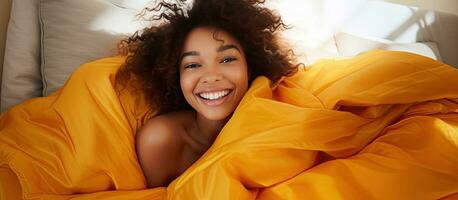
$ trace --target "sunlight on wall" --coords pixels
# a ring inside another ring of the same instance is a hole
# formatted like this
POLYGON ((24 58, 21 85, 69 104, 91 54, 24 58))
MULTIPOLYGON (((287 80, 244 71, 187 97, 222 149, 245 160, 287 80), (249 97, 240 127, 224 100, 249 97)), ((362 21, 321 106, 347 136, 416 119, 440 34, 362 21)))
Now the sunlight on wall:
POLYGON ((432 25, 436 19, 434 12, 407 6, 380 1, 360 0, 343 0, 339 1, 327 0, 277 0, 272 3, 271 7, 278 10, 286 23, 293 25, 293 29, 286 31, 284 36, 290 43, 296 52, 307 57, 306 63, 313 62, 319 58, 324 57, 334 57, 339 54, 334 36, 340 32, 344 32, 370 40, 387 43, 393 42, 408 43, 412 43, 420 41, 428 41, 433 37, 431 31, 427 28, 432 25))
POLYGON ((287 37, 293 38, 293 39, 303 43, 308 47, 316 48, 322 45, 332 37, 334 33, 345 25, 352 16, 359 12, 367 2, 367 0, 342 0, 338 1, 332 0, 274 0, 270 3, 272 8, 277 9, 282 16, 285 22, 294 26, 294 28, 286 32, 287 37))
POLYGON ((381 0, 379 1, 384 1, 396 3, 406 5, 418 7, 424 9, 439 11, 448 13, 456 15, 458 15, 458 1, 456 0, 381 0))
MULTIPOLYGON (((382 1, 362 0, 267 0, 266 6, 278 11, 286 24, 291 25, 292 29, 286 30, 282 35, 301 58, 303 63, 310 63, 322 57, 334 57, 339 55, 335 40, 335 33, 344 32, 375 41, 409 43, 420 41, 428 41, 432 36, 428 28, 436 20, 434 12, 382 1)), ((103 31, 112 34, 120 34, 129 35, 151 23, 139 20, 135 16, 152 0, 112 0, 106 1, 96 0, 106 4, 106 9, 98 14, 91 22, 90 29, 96 31, 103 31)))
POLYGON ((134 33, 134 32, 150 25, 150 23, 146 21, 142 20, 138 20, 137 16, 141 11, 151 0, 112 0, 110 1, 98 1, 101 3, 105 4, 106 9, 93 18, 89 26, 89 29, 95 31, 101 31, 116 35, 122 34, 127 35, 134 33))
POLYGON ((332 0, 273 0, 268 2, 268 7, 272 8, 278 11, 286 24, 292 25, 292 29, 287 30, 282 34, 284 39, 289 43, 294 51, 299 57, 299 61, 306 64, 310 64, 323 57, 335 57, 339 55, 334 41, 334 34, 346 25, 353 16, 361 12, 368 0, 342 0, 338 1, 332 0))
POLYGON ((358 13, 342 31, 348 32, 353 34, 370 38, 377 38, 406 43, 426 40, 429 38, 426 27, 431 25, 435 20, 435 14, 431 11, 421 10, 417 8, 395 4, 375 1, 366 5, 362 12, 358 13))

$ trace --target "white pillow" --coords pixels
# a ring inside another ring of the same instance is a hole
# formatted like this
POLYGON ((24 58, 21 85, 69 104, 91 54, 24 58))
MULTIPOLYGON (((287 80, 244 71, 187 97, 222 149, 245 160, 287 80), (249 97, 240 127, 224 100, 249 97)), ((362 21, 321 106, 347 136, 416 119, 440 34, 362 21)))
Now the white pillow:
POLYGON ((31 98, 41 96, 42 83, 40 69, 40 45, 39 47, 40 35, 39 26, 37 17, 38 15, 38 0, 13 0, 9 23, 8 26, 3 67, 1 95, 1 112, 4 112, 13 106, 31 98))
POLYGON ((73 71, 82 64, 97 59, 117 54, 116 45, 121 39, 148 25, 148 23, 138 21, 136 16, 150 0, 121 1, 119 0, 39 0, 39 16, 42 33, 42 38, 41 42, 42 50, 42 61, 41 65, 43 80, 43 96, 48 96, 62 86, 73 71))
POLYGON ((428 57, 437 60, 441 61, 441 59, 437 46, 434 42, 427 42, 405 43, 398 43, 387 40, 371 38, 362 37, 343 32, 336 34, 335 39, 336 45, 339 52, 340 56, 347 57, 351 57, 363 52, 368 51, 374 49, 380 49, 389 50, 404 51, 414 53, 428 57))

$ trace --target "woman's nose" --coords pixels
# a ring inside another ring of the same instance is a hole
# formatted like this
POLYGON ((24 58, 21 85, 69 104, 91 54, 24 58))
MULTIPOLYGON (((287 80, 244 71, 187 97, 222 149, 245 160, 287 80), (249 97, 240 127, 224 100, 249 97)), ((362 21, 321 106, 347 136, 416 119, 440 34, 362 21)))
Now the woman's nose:
POLYGON ((217 70, 213 69, 208 69, 204 75, 203 74, 202 81, 204 83, 210 83, 220 81, 223 79, 223 75, 217 70))

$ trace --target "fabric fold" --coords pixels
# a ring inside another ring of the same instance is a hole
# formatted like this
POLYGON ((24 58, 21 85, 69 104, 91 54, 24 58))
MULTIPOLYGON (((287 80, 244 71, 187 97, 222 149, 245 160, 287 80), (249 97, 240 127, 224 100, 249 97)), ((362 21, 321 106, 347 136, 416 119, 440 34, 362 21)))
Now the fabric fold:
POLYGON ((404 52, 384 51, 371 51, 349 59, 332 59, 322 60, 290 77, 286 77, 272 88, 269 80, 263 76, 257 78, 209 150, 187 170, 166 188, 146 189, 145 180, 136 156, 134 139, 136 131, 150 118, 156 114, 139 92, 131 89, 123 90, 114 87, 114 75, 126 58, 116 57, 99 60, 82 66, 72 75, 63 88, 50 96, 30 100, 11 109, 0 116, 0 197, 32 199, 209 199, 444 199, 458 198, 458 69, 422 56, 404 52))
POLYGON ((410 53, 386 51, 372 51, 347 60, 323 60, 291 77, 285 78, 271 93, 261 91, 268 91, 269 81, 263 77, 257 79, 210 150, 188 170, 168 187, 168 199, 308 199, 437 199, 458 193, 458 143, 458 134, 456 100, 458 96, 458 70, 437 61, 410 53), (425 150, 420 146, 415 156, 409 155, 408 147, 424 143, 425 150), (209 179, 221 186, 208 185, 203 181, 209 179), (447 118, 447 123, 436 117, 436 113, 447 118), (442 138, 440 142, 432 142, 436 138, 442 138), (423 155, 424 162, 416 162, 423 155), (403 127, 398 130, 391 130, 398 126, 403 127), (406 183, 410 189, 404 190, 406 183), (391 142, 397 145, 385 145, 391 142), (299 99, 300 93, 305 94, 299 99))

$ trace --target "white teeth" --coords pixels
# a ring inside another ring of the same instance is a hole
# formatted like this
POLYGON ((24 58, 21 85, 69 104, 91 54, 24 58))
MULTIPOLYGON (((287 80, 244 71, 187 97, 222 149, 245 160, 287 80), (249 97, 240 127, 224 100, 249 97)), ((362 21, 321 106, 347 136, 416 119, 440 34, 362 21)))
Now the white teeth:
POLYGON ((227 95, 230 91, 228 90, 222 90, 224 91, 212 92, 208 92, 200 93, 199 95, 203 98, 211 100, 213 100, 221 98, 227 95))

